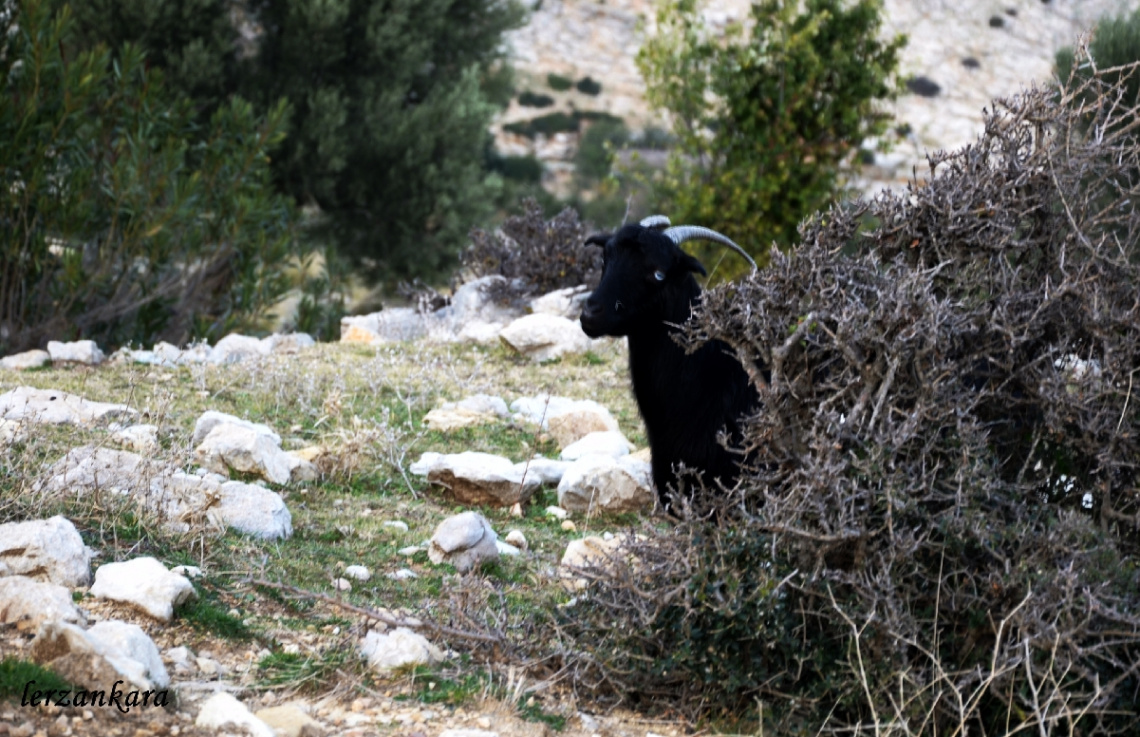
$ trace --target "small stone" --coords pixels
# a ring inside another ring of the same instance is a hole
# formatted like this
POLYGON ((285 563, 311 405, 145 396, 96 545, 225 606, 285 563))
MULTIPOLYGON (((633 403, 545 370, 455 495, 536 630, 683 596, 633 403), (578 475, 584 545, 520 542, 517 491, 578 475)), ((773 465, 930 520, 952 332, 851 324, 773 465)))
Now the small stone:
POLYGON ((443 652, 421 635, 405 627, 399 627, 389 633, 379 633, 374 630, 369 631, 361 645, 361 652, 373 669, 386 670, 412 664, 430 664, 443 660, 443 652))
POLYGON ((565 531, 572 532, 576 531, 576 526, 574 522, 570 520, 563 520, 560 526, 562 530, 565 531))
POLYGON ((352 587, 350 582, 344 578, 336 578, 333 582, 333 586, 335 590, 344 592, 351 591, 352 587))
POLYGON ((6 356, 0 359, 0 368, 19 371, 41 368, 51 361, 51 355, 46 351, 36 349, 6 356))
POLYGON ((496 543, 497 535, 486 518, 475 512, 465 512, 444 520, 437 527, 431 539, 428 554, 433 564, 448 563, 455 566, 460 573, 466 572, 488 560, 493 560, 499 553, 496 543))
POLYGON ((505 542, 521 550, 526 550, 529 546, 524 534, 519 530, 515 529, 508 532, 504 539, 505 542))
POLYGON ((53 362, 71 362, 89 365, 99 365, 104 359, 104 354, 95 342, 90 340, 82 340, 70 342, 48 341, 47 350, 53 362))
POLYGON ((371 572, 367 567, 360 565, 350 565, 345 568, 344 571, 345 576, 360 581, 368 581, 371 577, 371 572))

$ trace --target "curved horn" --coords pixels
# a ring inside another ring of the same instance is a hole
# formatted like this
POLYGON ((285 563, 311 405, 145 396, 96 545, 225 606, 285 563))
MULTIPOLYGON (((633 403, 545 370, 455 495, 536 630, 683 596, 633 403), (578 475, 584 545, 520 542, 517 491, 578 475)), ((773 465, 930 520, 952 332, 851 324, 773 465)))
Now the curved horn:
POLYGON ((661 230, 667 228, 671 225, 671 221, 667 216, 658 214, 659 215, 651 215, 642 219, 639 224, 643 227, 657 230, 661 230))
POLYGON ((721 244, 730 247, 746 259, 751 265, 754 271, 758 269, 757 265, 751 256, 738 245, 726 236, 708 228, 697 226, 684 225, 669 227, 664 230, 664 235, 668 236, 677 245, 689 240, 705 240, 721 244))

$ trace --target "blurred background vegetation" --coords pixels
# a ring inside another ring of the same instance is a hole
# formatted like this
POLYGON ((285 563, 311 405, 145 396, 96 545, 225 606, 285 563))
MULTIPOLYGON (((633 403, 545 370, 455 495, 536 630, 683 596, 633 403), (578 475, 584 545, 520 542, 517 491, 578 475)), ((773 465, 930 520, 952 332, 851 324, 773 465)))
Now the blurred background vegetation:
POLYGON ((404 282, 446 283, 475 230, 493 229, 515 213, 534 217, 533 199, 548 218, 570 205, 592 229, 607 229, 651 211, 720 229, 761 257, 773 241, 789 247, 800 221, 842 191, 842 168, 864 138, 886 125, 872 104, 894 93, 899 40, 879 41, 879 1, 771 0, 755 5, 749 23, 717 36, 703 27, 695 2, 665 3, 640 60, 650 101, 667 113, 673 128, 632 130, 624 120, 598 109, 562 109, 569 95, 583 108, 604 93, 602 81, 550 74, 522 85, 507 61, 505 34, 527 20, 517 0, 89 0, 69 6, 64 0, 4 0, 1 68, 8 95, 0 96, 3 242, 0 246, 0 354, 37 346, 47 339, 93 338, 108 346, 218 339, 231 330, 297 329, 335 340, 350 291, 391 295, 404 282), (573 133, 572 174, 563 187, 551 187, 551 170, 537 156, 501 154, 490 131, 498 115, 514 102, 535 114, 501 127, 522 140, 573 133))

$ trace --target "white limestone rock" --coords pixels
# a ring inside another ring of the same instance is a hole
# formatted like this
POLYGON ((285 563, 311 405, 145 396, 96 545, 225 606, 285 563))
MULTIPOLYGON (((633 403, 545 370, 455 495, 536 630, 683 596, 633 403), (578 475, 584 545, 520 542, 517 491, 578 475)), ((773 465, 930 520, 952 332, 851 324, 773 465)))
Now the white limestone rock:
POLYGON ((280 435, 267 425, 248 421, 229 414, 212 410, 208 410, 197 419, 191 441, 191 445, 198 446, 216 426, 224 424, 236 425, 270 437, 276 445, 280 446, 282 441, 280 435))
POLYGON ((0 447, 17 443, 23 442, 27 439, 28 435, 27 429, 22 422, 14 420, 0 419, 0 447))
POLYGON ((492 323, 476 320, 465 324, 460 328, 456 338, 460 342, 486 345, 499 344, 499 334, 505 326, 499 323, 492 323))
POLYGON ((72 342, 48 341, 47 350, 53 362, 71 362, 89 365, 98 365, 105 359, 104 353, 93 340, 81 340, 72 342))
POLYGON ((195 460, 201 467, 226 476, 231 469, 241 472, 258 474, 270 482, 283 485, 295 480, 316 478, 317 473, 312 464, 285 452, 272 437, 249 427, 226 423, 216 425, 195 449, 195 460))
POLYGON ((267 355, 269 351, 259 338, 232 333, 227 335, 217 342, 210 351, 209 357, 210 363, 221 364, 238 362, 248 358, 267 355))
POLYGON ((182 675, 189 675, 195 671, 195 666, 194 661, 196 657, 193 652, 186 645, 167 649, 163 657, 165 663, 169 664, 175 673, 182 675))
POLYGON ((371 629, 361 643, 360 650, 362 655, 373 669, 383 671, 410 665, 428 665, 442 661, 444 657, 442 651, 421 635, 405 627, 398 627, 389 633, 381 633, 371 629))
POLYGON ((265 722, 254 715, 248 708, 232 695, 223 691, 219 691, 202 703, 195 721, 195 726, 206 729, 222 730, 226 725, 246 730, 251 737, 276 737, 274 730, 265 722))
POLYGON ((69 589, 58 584, 40 581, 21 575, 0 577, 0 624, 18 624, 22 629, 34 631, 45 621, 60 621, 81 624, 85 624, 85 615, 74 603, 69 589))
POLYGON ((368 581, 371 577, 371 571, 366 567, 362 565, 349 565, 344 570, 344 576, 360 581, 368 581))
POLYGON ((477 394, 456 402, 448 402, 428 412, 424 418, 424 425, 431 429, 446 432, 482 424, 494 422, 509 415, 506 403, 499 397, 482 394, 477 394))
POLYGON ((425 336, 428 331, 428 321, 424 314, 420 313, 414 308, 385 308, 378 312, 360 316, 346 316, 341 319, 341 342, 352 342, 370 344, 377 344, 413 340, 425 336))
POLYGON ((536 480, 542 485, 557 485, 560 481, 567 468, 571 465, 569 461, 550 459, 540 456, 536 456, 524 465, 526 470, 527 478, 536 480))
POLYGON ((447 563, 453 565, 459 572, 464 573, 489 560, 498 558, 497 536, 489 522, 477 512, 469 511, 448 518, 438 525, 429 543, 428 557, 435 564, 447 563))
POLYGON ((135 410, 120 404, 93 402, 66 392, 28 387, 19 387, 0 396, 0 419, 38 423, 84 425, 114 417, 137 414, 135 410))
POLYGON ((160 448, 157 426, 149 424, 140 424, 126 427, 113 433, 111 438, 116 442, 132 451, 145 455, 154 456, 160 448))
POLYGON ((38 349, 34 349, 0 358, 0 368, 16 371, 21 371, 35 369, 43 367, 51 361, 51 355, 46 351, 38 349))
POLYGON ((524 551, 528 549, 528 543, 524 534, 520 530, 514 529, 507 533, 504 539, 505 542, 519 549, 524 551))
POLYGON ((584 285, 570 287, 554 291, 533 299, 530 305, 532 312, 538 314, 549 314, 571 320, 578 320, 581 314, 583 304, 590 294, 589 288, 584 285))
POLYGON ((560 396, 540 395, 520 398, 511 403, 512 419, 517 422, 538 425, 540 429, 551 433, 561 450, 592 432, 619 430, 617 422, 604 406, 593 400, 578 400, 560 396))
POLYGON ((620 427, 607 408, 592 400, 577 400, 571 406, 548 415, 546 421, 546 429, 554 438, 560 449, 564 449, 592 433, 599 432, 618 432, 620 427))
POLYGON ((291 514, 280 494, 256 485, 235 481, 229 481, 220 485, 217 504, 208 511, 220 523, 239 532, 264 540, 286 539, 292 536, 291 514))
POLYGON ((255 716, 264 722, 274 730, 277 737, 316 737, 323 734, 323 727, 303 710, 300 706, 294 703, 283 704, 283 705, 265 708, 255 712, 255 716))
POLYGON ((607 431, 603 432, 592 432, 564 448, 559 456, 565 461, 576 461, 588 455, 605 455, 615 458, 628 455, 634 446, 619 431, 607 431))
POLYGON ((558 487, 559 506, 570 511, 594 513, 599 511, 616 512, 640 511, 651 508, 654 502, 650 466, 647 462, 627 456, 617 458, 607 455, 594 454, 583 456, 568 469, 558 487))
POLYGON ((296 332, 287 334, 273 334, 261 340, 262 349, 266 354, 293 355, 316 345, 315 339, 307 333, 296 332))
POLYGON ((90 561, 93 554, 84 544, 74 525, 64 517, 58 515, 47 519, 0 524, 0 577, 20 575, 69 587, 86 586, 90 580, 90 561))
POLYGON ((171 572, 160 562, 152 557, 140 557, 128 561, 104 564, 96 570, 95 581, 90 590, 92 596, 133 604, 161 622, 171 622, 175 607, 197 596, 192 584, 185 577, 171 572))
POLYGON ((471 505, 511 506, 528 500, 541 486, 541 481, 536 474, 527 473, 526 463, 512 463, 509 459, 481 452, 468 451, 457 454, 424 453, 418 461, 409 467, 414 474, 426 476, 429 482, 446 488, 453 497, 462 504, 471 505))
POLYGON ((148 635, 138 625, 112 620, 100 622, 87 630, 66 622, 48 621, 41 626, 29 649, 29 653, 34 661, 51 669, 73 684, 85 688, 109 689, 117 680, 122 679, 138 689, 150 690, 166 688, 171 682, 157 648, 148 635))
POLYGON ((579 569, 597 568, 606 569, 613 565, 621 547, 628 539, 624 534, 607 539, 599 536, 590 536, 572 541, 567 546, 560 563, 559 575, 565 588, 572 590, 580 590, 588 586, 589 580, 579 575, 579 569))
POLYGON ((521 550, 518 548, 502 540, 496 540, 495 544, 499 554, 507 556, 517 556, 521 554, 521 550))
POLYGON ((536 362, 548 361, 570 354, 582 354, 590 349, 591 341, 585 334, 578 323, 562 317, 541 313, 537 313, 518 318, 500 332, 500 339, 509 347, 536 362))
POLYGON ((228 527, 262 539, 286 538, 292 535, 291 515, 279 494, 259 486, 232 481, 215 474, 188 474, 157 461, 148 460, 137 454, 87 446, 72 450, 49 468, 47 479, 37 483, 33 488, 49 497, 68 495, 79 496, 101 490, 132 497, 142 512, 152 516, 160 523, 176 531, 187 532, 195 525, 211 525, 221 529, 228 527))

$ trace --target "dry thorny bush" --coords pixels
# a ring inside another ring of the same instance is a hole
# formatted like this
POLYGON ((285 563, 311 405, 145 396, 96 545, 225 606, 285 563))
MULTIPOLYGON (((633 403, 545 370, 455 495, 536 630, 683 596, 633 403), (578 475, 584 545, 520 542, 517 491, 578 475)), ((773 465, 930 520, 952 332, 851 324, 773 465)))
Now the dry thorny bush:
POLYGON ((1134 206, 1140 186, 1140 112, 1117 79, 1138 69, 1098 70, 1085 58, 1086 79, 1062 90, 1041 88, 995 103, 979 141, 955 153, 934 155, 929 183, 832 210, 804 226, 802 246, 748 279, 710 291, 685 336, 692 344, 719 338, 733 347, 761 392, 762 409, 746 423, 747 478, 734 491, 697 497, 693 506, 718 506, 712 516, 694 513, 674 528, 631 544, 597 579, 566 623, 568 662, 582 687, 639 700, 683 698, 691 713, 759 707, 766 723, 782 729, 869 734, 1125 734, 1137 729, 1140 698, 1140 403, 1140 304, 1140 215, 1134 206))
POLYGON ((506 218, 499 231, 472 230, 470 246, 462 254, 463 269, 475 277, 497 275, 505 277, 507 282, 498 298, 508 300, 547 293, 558 289, 596 283, 600 275, 602 260, 600 250, 584 243, 588 231, 575 210, 567 207, 549 221, 544 219, 541 207, 536 200, 528 198, 523 203, 523 214, 506 218))

